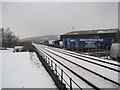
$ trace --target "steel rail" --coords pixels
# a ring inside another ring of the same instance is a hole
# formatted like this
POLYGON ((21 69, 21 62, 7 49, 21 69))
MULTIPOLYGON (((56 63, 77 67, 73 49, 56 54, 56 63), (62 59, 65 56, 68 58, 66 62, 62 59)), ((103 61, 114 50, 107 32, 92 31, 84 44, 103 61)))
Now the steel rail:
POLYGON ((74 64, 90 72, 94 74, 99 76, 100 77, 109 81, 119 86, 120 86, 120 83, 114 81, 106 77, 95 72, 82 66, 71 61, 63 57, 52 52, 48 50, 45 50, 63 59, 68 61, 69 62, 74 64))

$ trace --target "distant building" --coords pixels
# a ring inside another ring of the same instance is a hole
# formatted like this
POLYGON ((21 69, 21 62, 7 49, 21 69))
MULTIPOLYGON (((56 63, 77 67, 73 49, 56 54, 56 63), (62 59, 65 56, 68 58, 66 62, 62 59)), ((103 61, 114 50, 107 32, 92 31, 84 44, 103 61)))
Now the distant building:
POLYGON ((62 35, 60 35, 60 40, 66 39, 69 38, 94 38, 98 37, 105 38, 115 38, 117 42, 118 40, 119 42, 120 33, 119 29, 102 29, 98 30, 90 30, 76 31, 72 31, 62 35))
POLYGON ((120 40, 120 34, 119 29, 101 29, 99 30, 90 30, 76 31, 72 31, 67 33, 60 36, 60 38, 63 42, 63 47, 70 50, 81 50, 85 49, 83 50, 90 49, 99 49, 103 50, 110 49, 113 42, 114 43, 119 42, 120 40))

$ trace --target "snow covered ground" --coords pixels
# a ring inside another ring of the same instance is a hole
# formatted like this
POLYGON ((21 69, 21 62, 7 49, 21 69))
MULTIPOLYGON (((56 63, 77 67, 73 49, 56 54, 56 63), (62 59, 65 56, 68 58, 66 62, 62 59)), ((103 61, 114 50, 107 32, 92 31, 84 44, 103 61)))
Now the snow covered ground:
POLYGON ((27 52, 23 52, 19 53, 21 52, 13 53, 12 51, 14 50, 10 49, 8 50, 0 51, 0 55, 2 52, 2 88, 57 88, 55 84, 52 79, 42 65, 38 58, 37 58, 35 53, 27 52))

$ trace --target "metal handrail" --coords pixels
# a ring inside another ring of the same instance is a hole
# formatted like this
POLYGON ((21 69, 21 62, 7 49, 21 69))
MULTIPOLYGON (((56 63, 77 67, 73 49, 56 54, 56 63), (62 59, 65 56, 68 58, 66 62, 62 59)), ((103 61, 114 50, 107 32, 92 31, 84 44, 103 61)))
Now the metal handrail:
POLYGON ((61 77, 61 82, 65 81, 63 82, 67 83, 65 84, 69 86, 67 87, 70 87, 70 90, 72 90, 73 89, 72 84, 72 82, 79 88, 82 90, 82 88, 73 80, 72 79, 67 73, 62 70, 64 69, 62 69, 54 62, 46 55, 43 53, 41 52, 43 51, 36 49, 40 52, 39 53, 45 60, 48 64, 52 70, 56 72, 55 74, 61 77), (67 76, 69 78, 70 82, 70 84, 63 78, 63 74, 67 76), (62 76, 57 70, 58 67, 62 73, 62 76), (55 67, 53 65, 54 63, 55 67), (52 62, 52 63, 51 64, 51 62, 52 62))

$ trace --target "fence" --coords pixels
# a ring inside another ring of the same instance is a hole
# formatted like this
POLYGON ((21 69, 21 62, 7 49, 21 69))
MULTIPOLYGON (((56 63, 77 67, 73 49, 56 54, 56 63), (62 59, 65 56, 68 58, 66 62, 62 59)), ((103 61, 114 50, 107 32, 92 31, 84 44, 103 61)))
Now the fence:
POLYGON ((61 82, 62 83, 64 83, 68 89, 73 90, 73 85, 74 87, 75 88, 79 88, 81 90, 83 89, 73 80, 72 79, 67 73, 63 71, 64 70, 60 68, 57 64, 52 61, 54 60, 52 60, 46 55, 39 50, 39 53, 44 59, 48 65, 49 67, 50 65, 50 69, 54 71, 53 72, 57 75, 61 82))

